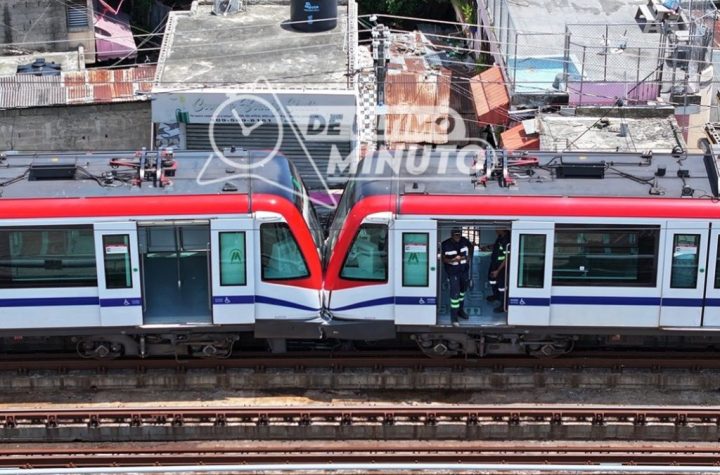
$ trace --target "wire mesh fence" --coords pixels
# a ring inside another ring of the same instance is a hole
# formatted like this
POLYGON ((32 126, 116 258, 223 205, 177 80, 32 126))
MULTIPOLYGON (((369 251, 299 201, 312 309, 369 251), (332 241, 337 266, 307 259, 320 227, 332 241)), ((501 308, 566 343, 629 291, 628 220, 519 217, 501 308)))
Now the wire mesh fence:
POLYGON ((595 104, 599 105, 612 104, 621 99, 629 102, 640 103, 655 100, 661 91, 671 89, 711 63, 710 52, 715 42, 715 22, 717 10, 712 0, 682 0, 669 8, 660 0, 649 0, 648 7, 664 13, 654 21, 642 23, 641 18, 632 23, 592 24, 567 24, 563 33, 530 33, 518 30, 514 25, 509 0, 481 0, 480 7, 487 17, 485 29, 496 61, 505 67, 510 90, 513 95, 522 94, 568 92, 571 105, 595 104))

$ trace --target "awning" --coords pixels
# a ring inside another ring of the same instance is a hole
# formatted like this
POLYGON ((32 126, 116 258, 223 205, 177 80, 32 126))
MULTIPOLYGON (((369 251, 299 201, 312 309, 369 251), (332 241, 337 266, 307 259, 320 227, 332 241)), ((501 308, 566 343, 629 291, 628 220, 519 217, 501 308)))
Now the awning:
POLYGON ((130 26, 129 17, 125 14, 120 12, 115 14, 107 10, 105 13, 96 13, 94 27, 96 43, 97 60, 102 61, 116 59, 133 58, 137 56, 137 49, 130 26))
POLYGON ((501 70, 498 66, 494 66, 470 79, 470 84, 473 95, 478 122, 482 125, 486 124, 499 125, 505 125, 508 121, 508 109, 510 104, 510 100, 501 70))

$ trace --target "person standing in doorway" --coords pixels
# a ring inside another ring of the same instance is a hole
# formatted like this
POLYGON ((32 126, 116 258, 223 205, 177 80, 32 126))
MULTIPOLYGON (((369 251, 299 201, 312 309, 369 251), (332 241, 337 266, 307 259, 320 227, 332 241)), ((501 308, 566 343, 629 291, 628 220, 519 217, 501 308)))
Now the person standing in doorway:
POLYGON ((450 286, 450 296, 451 318, 453 326, 459 326, 458 318, 467 319, 468 317, 464 310, 464 300, 469 281, 473 249, 473 243, 463 236, 460 228, 453 228, 451 232, 451 237, 443 242, 441 248, 442 256, 445 270, 450 286))
POLYGON ((510 238, 510 232, 506 229, 496 229, 496 239, 493 246, 491 256, 488 279, 494 293, 485 299, 491 302, 497 302, 498 306, 493 310, 496 314, 505 312, 504 306, 506 289, 506 268, 509 256, 510 238))

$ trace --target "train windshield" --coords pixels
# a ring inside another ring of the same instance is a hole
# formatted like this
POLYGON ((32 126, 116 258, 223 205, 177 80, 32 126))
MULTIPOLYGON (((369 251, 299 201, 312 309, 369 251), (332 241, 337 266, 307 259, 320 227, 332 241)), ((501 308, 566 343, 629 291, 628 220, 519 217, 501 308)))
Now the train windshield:
POLYGON ((335 246, 339 237, 341 230, 346 219, 355 202, 355 181, 349 181, 346 185, 331 221, 328 238, 325 248, 325 256, 324 261, 325 263, 329 262, 330 257, 332 250, 335 246))

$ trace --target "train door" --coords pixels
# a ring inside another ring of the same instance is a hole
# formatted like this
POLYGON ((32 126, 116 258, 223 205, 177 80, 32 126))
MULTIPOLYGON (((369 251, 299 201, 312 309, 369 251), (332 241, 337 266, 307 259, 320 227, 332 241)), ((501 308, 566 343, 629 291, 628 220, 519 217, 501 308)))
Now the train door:
POLYGON ((136 226, 135 222, 110 222, 94 224, 95 249, 101 322, 101 326, 137 326, 142 324, 142 305, 141 282, 139 268, 138 247, 136 226))
POLYGON ((716 327, 720 326, 720 222, 713 222, 711 225, 708 256, 708 261, 706 277, 706 285, 702 325, 709 327, 716 327))
POLYGON ((255 292, 254 265, 248 265, 249 250, 254 249, 253 218, 248 218, 234 219, 212 220, 211 225, 211 247, 214 251, 211 257, 212 289, 212 303, 213 323, 218 324, 254 323, 255 292))
POLYGON ((703 313, 703 302, 705 290, 705 275, 709 234, 708 223, 699 221, 668 221, 664 248, 664 261, 662 283, 660 322, 660 326, 696 327, 701 325, 703 313))
POLYGON ((395 324, 400 325, 435 325, 437 316, 437 271, 438 261, 436 252, 437 244, 437 222, 433 220, 394 220, 392 236, 395 262, 400 264, 393 267, 394 276, 395 310, 395 324))
POLYGON ((143 287, 144 324, 202 324, 211 322, 210 282, 210 227, 208 221, 149 222, 141 223, 138 229, 139 247, 143 287))
POLYGON ((550 306, 552 282, 552 272, 554 241, 554 224, 550 222, 540 222, 519 220, 513 222, 510 253, 510 262, 508 278, 508 324, 513 325, 550 325, 550 306))

